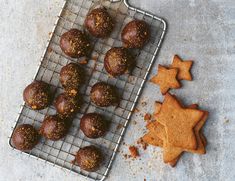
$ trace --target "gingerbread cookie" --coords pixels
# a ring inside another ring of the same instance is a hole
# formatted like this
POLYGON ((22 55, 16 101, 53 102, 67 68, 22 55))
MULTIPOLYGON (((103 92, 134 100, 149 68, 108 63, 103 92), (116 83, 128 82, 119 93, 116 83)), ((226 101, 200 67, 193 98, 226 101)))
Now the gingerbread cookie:
POLYGON ((178 73, 178 69, 174 68, 167 68, 161 65, 159 65, 158 68, 158 72, 156 76, 152 77, 150 81, 154 83, 159 85, 162 94, 166 94, 167 93, 169 89, 177 89, 181 87, 181 85, 176 78, 178 73))
POLYGON ((204 113, 203 111, 187 108, 183 108, 175 97, 168 93, 167 95, 166 93, 165 99, 162 105, 161 110, 159 114, 157 114, 156 120, 160 123, 165 126, 167 138, 169 145, 186 149, 195 149, 197 148, 197 144, 195 136, 193 129, 196 125, 201 119, 204 113))
POLYGON ((173 62, 171 66, 169 67, 174 68, 180 69, 179 70, 177 77, 178 80, 187 80, 191 81, 192 80, 192 76, 190 72, 191 68, 193 64, 193 61, 184 61, 177 55, 175 55, 173 59, 173 62))

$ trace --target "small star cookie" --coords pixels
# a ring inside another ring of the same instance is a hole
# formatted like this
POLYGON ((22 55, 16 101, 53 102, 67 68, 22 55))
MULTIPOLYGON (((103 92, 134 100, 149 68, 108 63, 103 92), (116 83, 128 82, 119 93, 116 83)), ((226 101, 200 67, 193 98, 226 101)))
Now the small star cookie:
POLYGON ((150 81, 154 83, 159 85, 160 87, 161 92, 163 95, 167 93, 169 89, 173 88, 176 89, 181 87, 181 85, 176 78, 178 73, 178 69, 174 68, 167 68, 161 65, 159 65, 158 68, 158 74, 153 77, 152 77, 150 81))
POLYGON ((178 80, 186 80, 190 81, 192 80, 192 76, 190 72, 193 62, 194 61, 184 61, 177 55, 175 55, 173 59, 173 62, 171 66, 169 67, 174 68, 180 69, 179 70, 177 77, 178 80))

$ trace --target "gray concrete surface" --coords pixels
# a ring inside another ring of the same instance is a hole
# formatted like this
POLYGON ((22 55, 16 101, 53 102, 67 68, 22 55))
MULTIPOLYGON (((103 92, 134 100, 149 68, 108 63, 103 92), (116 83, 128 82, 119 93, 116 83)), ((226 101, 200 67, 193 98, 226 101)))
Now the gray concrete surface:
MULTIPOLYGON (((197 102, 203 108, 210 111, 210 117, 204 129, 205 134, 208 140, 207 154, 202 156, 189 154, 184 154, 177 167, 173 169, 162 163, 160 150, 149 146, 146 151, 140 150, 141 158, 136 160, 125 160, 122 154, 118 154, 111 172, 107 180, 114 181, 128 180, 132 181, 143 181, 145 177, 147 181, 166 180, 217 180, 230 181, 235 180, 235 148, 234 144, 235 130, 235 72, 235 0, 181 0, 177 1, 169 0, 147 0, 143 1, 131 0, 138 6, 164 17, 167 21, 169 26, 167 35, 162 48, 158 57, 158 61, 163 64, 168 64, 175 53, 180 54, 182 58, 196 60, 193 69, 194 81, 190 82, 185 81, 182 89, 173 91, 188 104, 197 102)), ((83 180, 81 177, 72 175, 64 171, 28 157, 11 150, 8 144, 8 138, 22 100, 22 90, 31 80, 36 70, 37 65, 44 49, 54 22, 62 4, 62 0, 26 0, 22 1, 10 0, 0 0, 1 7, 0 12, 1 17, 0 26, 0 81, 1 85, 0 102, 0 181, 26 181, 83 180)), ((153 111, 153 100, 163 99, 157 86, 147 83, 140 100, 149 102, 146 106, 138 105, 140 111, 133 116, 124 138, 126 145, 134 144, 144 131, 142 117, 144 113, 153 111)), ((120 151, 127 152, 128 146, 122 144, 120 151)), ((152 76, 156 71, 156 63, 152 71, 152 76)))

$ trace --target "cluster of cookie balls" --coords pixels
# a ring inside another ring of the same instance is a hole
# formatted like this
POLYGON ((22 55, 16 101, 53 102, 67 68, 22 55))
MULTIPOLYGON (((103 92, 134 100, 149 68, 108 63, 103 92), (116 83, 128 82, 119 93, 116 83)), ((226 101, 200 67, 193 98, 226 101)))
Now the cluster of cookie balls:
MULTIPOLYGON (((60 72, 60 82, 65 92, 56 97, 54 103, 57 113, 56 115, 50 115, 45 117, 38 132, 31 124, 23 124, 18 126, 14 131, 12 138, 13 143, 16 148, 24 151, 33 149, 38 142, 41 135, 47 139, 55 141, 64 137, 67 133, 71 125, 72 120, 80 108, 82 101, 79 95, 79 88, 84 82, 85 72, 77 63, 70 63, 63 67, 60 72)), ((141 48, 146 44, 150 37, 150 30, 148 24, 142 20, 133 20, 126 25, 123 30, 121 35, 124 47, 115 47, 110 49, 106 54, 104 61, 105 70, 112 76, 119 76, 127 72, 133 65, 134 61, 133 57, 129 52, 129 48, 141 48)), ((84 56, 88 56, 91 52, 91 45, 88 37, 86 33, 77 29, 72 29, 62 34, 60 42, 60 47, 65 54, 73 58, 78 58, 84 56)), ((105 8, 95 8, 87 16, 85 22, 85 27, 92 36, 99 38, 105 38, 109 36, 114 28, 115 24, 113 20, 105 8)), ((27 86, 23 93, 24 100, 27 106, 34 110, 40 110, 49 106, 53 100, 53 95, 48 84, 42 81, 35 81, 27 86)), ((96 113, 87 113, 80 119, 80 128, 85 135, 92 139, 98 138, 104 136, 109 127, 109 123, 105 119, 103 115, 96 113)), ((115 87, 103 82, 99 82, 92 86, 90 93, 90 100, 96 105, 102 107, 107 107, 113 105, 117 105, 119 102, 119 97, 115 87)), ((94 171, 98 169, 103 159, 103 155, 100 149, 92 145, 81 148, 76 155, 76 163, 83 169, 89 171, 94 171)))

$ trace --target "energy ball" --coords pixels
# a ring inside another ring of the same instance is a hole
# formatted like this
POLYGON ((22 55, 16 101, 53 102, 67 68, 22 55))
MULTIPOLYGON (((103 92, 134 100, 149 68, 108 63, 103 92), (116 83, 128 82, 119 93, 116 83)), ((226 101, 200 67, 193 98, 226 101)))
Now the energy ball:
POLYGON ((79 97, 77 96, 71 96, 65 93, 61 93, 56 99, 54 105, 57 111, 60 116, 60 117, 65 118, 72 118, 78 111, 81 105, 81 101, 79 97))
POLYGON ((148 24, 144 21, 142 20, 133 20, 126 25, 122 31, 121 35, 122 41, 123 42, 125 47, 130 48, 141 48, 149 41, 150 37, 150 28, 148 24))
POLYGON ((79 86, 83 83, 85 78, 84 77, 84 71, 78 64, 74 63, 69 63, 69 64, 63 67, 62 68, 60 72, 60 81, 67 94, 71 95, 72 96, 76 96, 78 93, 79 86))
POLYGON ((76 161, 79 167, 84 170, 91 172, 93 172, 99 169, 100 165, 101 165, 103 160, 103 156, 101 152, 97 147, 93 146, 87 146, 82 148, 77 152, 76 157, 76 161))
POLYGON ((53 116, 48 116, 44 119, 39 131, 41 135, 48 139, 55 141, 60 139, 64 137, 67 133, 69 129, 70 124, 69 120, 62 119, 57 115, 51 115, 53 116))
POLYGON ((87 113, 89 114, 85 114, 81 119, 80 124, 80 128, 83 132, 88 138, 94 138, 92 139, 98 138, 102 136, 107 132, 108 128, 108 122, 104 119, 102 115, 95 113, 87 113))
POLYGON ((48 107, 52 100, 52 95, 50 91, 50 87, 47 83, 40 81, 34 81, 25 88, 23 92, 23 98, 27 105, 33 109, 36 110, 40 110, 45 108, 48 107))
POLYGON ((104 66, 106 71, 111 75, 115 77, 115 76, 119 76, 129 71, 134 62, 134 58, 133 57, 128 50, 128 49, 120 47, 113 47, 115 48, 111 48, 106 54, 104 60, 104 66))
POLYGON ((97 9, 93 9, 87 16, 85 20, 85 26, 89 33, 95 37, 102 38, 104 38, 110 35, 114 27, 114 23, 111 17, 105 8, 95 8, 97 9))
POLYGON ((35 147, 39 140, 39 135, 37 131, 32 125, 28 124, 23 124, 19 126, 14 130, 14 132, 12 138, 13 143, 16 148, 16 149, 24 151, 32 150, 35 147))
POLYGON ((91 101, 98 106, 103 107, 107 107, 113 105, 118 104, 119 100, 118 95, 114 87, 106 83, 102 82, 99 82, 92 86, 90 94, 91 101))
POLYGON ((77 58, 90 55, 91 49, 91 45, 87 36, 85 33, 77 29, 72 29, 67 32, 64 33, 61 37, 60 42, 60 46, 63 52, 67 55, 73 58, 77 58))

